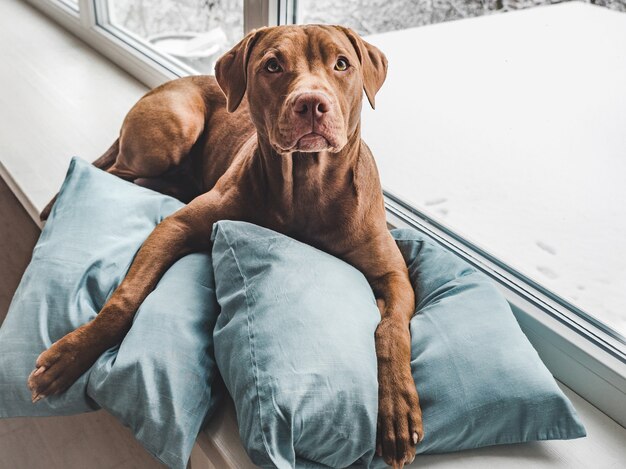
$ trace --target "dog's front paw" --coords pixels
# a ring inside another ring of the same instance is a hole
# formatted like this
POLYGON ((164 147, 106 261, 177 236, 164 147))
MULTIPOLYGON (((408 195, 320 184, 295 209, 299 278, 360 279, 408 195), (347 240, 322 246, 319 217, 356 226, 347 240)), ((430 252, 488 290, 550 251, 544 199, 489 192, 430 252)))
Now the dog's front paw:
POLYGON ((416 446, 423 438, 423 430, 421 412, 414 384, 412 393, 409 388, 387 392, 380 390, 377 436, 377 454, 382 457, 386 463, 395 468, 403 468, 405 464, 410 464, 415 459, 416 446))
POLYGON ((33 403, 52 395, 59 394, 65 391, 86 371, 91 367, 99 355, 92 346, 83 331, 84 326, 68 334, 55 343, 48 349, 40 354, 35 363, 35 368, 28 377, 27 385, 31 391, 33 403))
POLYGON ((422 415, 417 392, 410 368, 410 333, 397 324, 390 323, 386 324, 383 319, 377 331, 378 372, 379 380, 379 402, 377 436, 377 454, 382 457, 386 463, 395 468, 401 468, 415 460, 416 446, 424 437, 422 421, 422 415))

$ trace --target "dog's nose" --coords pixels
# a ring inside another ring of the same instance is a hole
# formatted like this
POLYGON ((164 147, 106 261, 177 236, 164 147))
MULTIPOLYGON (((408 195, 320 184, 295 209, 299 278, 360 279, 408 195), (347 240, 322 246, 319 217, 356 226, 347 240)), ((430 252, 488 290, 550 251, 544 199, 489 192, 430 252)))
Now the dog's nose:
POLYGON ((320 92, 303 92, 295 98, 292 105, 293 112, 297 115, 303 117, 310 117, 319 118, 331 110, 331 104, 329 98, 324 94, 320 92))

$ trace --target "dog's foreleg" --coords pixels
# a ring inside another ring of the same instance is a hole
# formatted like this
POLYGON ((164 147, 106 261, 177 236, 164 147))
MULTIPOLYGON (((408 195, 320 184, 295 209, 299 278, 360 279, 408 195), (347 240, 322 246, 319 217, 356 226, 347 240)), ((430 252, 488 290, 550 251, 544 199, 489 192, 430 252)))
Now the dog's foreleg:
POLYGON ((374 287, 377 292, 377 303, 382 317, 375 334, 376 349, 378 362, 379 404, 377 439, 377 453, 382 456, 389 465, 400 468, 412 461, 415 455, 416 445, 423 437, 422 418, 418 395, 411 371, 411 340, 409 322, 414 310, 414 294, 406 272, 398 271, 389 273, 376 281, 374 287))
POLYGON ((95 318, 57 341, 37 358, 34 369, 28 380, 34 402, 49 395, 62 393, 84 373, 88 370, 103 352, 121 342, 131 326, 135 313, 143 301, 154 288, 166 270, 180 258, 189 253, 209 249, 211 228, 215 221, 225 218, 237 219, 239 215, 234 205, 229 203, 218 191, 212 191, 193 200, 190 204, 164 220, 155 229, 140 248, 125 278, 95 318))
POLYGON ((411 371, 411 340, 409 323, 415 311, 415 296, 404 260, 390 233, 386 229, 377 236, 372 236, 366 246, 355 265, 366 275, 376 296, 381 318, 375 334, 375 340, 378 363, 379 402, 376 450, 386 463, 396 468, 401 468, 414 460, 417 443, 423 439, 422 415, 418 395, 411 371))

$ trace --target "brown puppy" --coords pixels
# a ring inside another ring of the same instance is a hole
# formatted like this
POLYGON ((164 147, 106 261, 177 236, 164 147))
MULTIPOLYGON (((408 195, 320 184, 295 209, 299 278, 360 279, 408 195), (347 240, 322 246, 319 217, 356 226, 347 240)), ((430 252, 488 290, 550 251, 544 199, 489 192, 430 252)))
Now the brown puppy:
POLYGON ((347 28, 317 25, 264 28, 249 34, 217 62, 216 77, 200 76, 174 80, 148 93, 130 111, 123 124, 119 139, 96 164, 123 178, 172 186, 186 189, 191 202, 159 224, 140 249, 126 277, 94 320, 62 338, 40 355, 28 382, 34 401, 66 390, 104 351, 120 342, 130 327, 136 310, 164 273, 179 258, 194 251, 208 250, 212 224, 221 219, 245 220, 279 231, 344 259, 364 273, 376 295, 382 318, 375 335, 379 370, 379 408, 377 450, 389 464, 400 467, 414 459, 416 443, 423 438, 420 405, 411 372, 409 320, 415 312, 414 295, 404 260, 388 231, 381 188, 374 159, 359 135, 363 88, 371 105, 386 76, 386 59, 382 53, 347 28))

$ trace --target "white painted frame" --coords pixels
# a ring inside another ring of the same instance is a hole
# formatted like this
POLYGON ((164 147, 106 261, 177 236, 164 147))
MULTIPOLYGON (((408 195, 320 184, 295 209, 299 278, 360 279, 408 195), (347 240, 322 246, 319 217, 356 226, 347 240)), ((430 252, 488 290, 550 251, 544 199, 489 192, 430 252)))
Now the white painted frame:
POLYGON ((140 81, 150 87, 154 87, 168 80, 175 78, 179 76, 166 66, 146 57, 143 53, 129 45, 105 29, 96 24, 96 18, 95 3, 91 0, 79 0, 80 10, 79 14, 64 4, 53 0, 26 0, 69 31, 109 59, 115 64, 127 71, 140 81))
MULTIPOLYGON (((417 227, 434 237, 437 241, 487 274, 495 280, 508 300, 521 326, 554 376, 622 425, 626 427, 626 347, 620 337, 613 337, 601 328, 580 316, 570 305, 557 301, 544 290, 526 279, 513 275, 510 269, 454 234, 451 230, 411 207, 407 207, 389 192, 385 199, 391 225, 417 227)), ((195 73, 183 63, 159 54, 129 32, 99 25, 106 22, 106 0, 79 0, 80 14, 61 0, 26 0, 146 85, 152 87, 174 78, 195 73)), ((244 0, 244 32, 266 25, 291 23, 294 17, 295 0, 244 0)))
MULTIPOLYGON (((107 25, 107 0, 79 0, 79 12, 61 0, 25 0, 39 9, 58 23, 143 83, 150 87, 154 87, 172 79, 197 73, 184 63, 158 53, 138 37, 127 31, 114 26, 107 25)), ((244 0, 243 18, 244 22, 244 32, 267 25, 274 25, 286 22, 288 18, 287 12, 290 7, 285 0, 244 0)))

